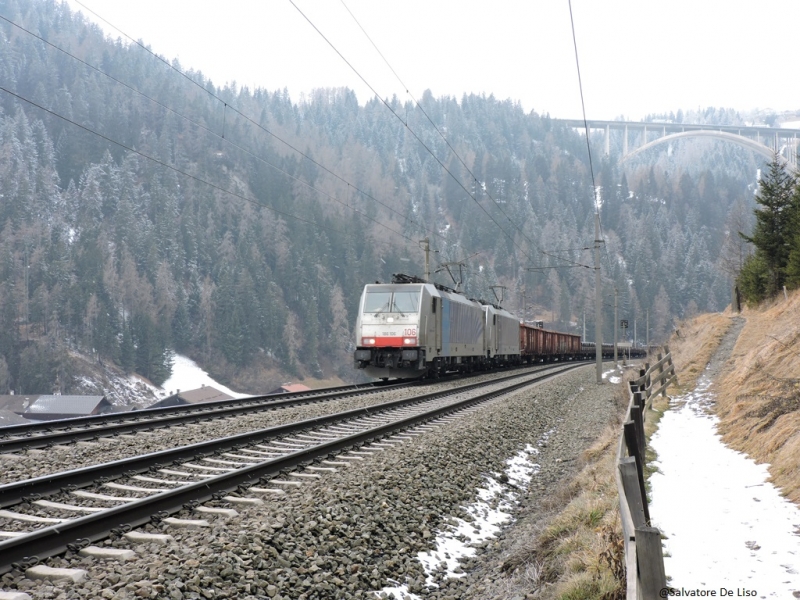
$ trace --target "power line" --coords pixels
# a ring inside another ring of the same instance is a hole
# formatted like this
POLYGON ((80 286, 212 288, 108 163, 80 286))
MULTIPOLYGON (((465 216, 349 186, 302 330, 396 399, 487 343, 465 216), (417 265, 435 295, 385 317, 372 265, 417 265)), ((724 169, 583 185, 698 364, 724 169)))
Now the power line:
POLYGON ((516 242, 508 233, 480 203, 475 197, 433 152, 408 124, 408 122, 403 120, 391 106, 383 99, 374 88, 360 73, 297 5, 293 0, 288 0, 299 13, 359 78, 401 123, 403 123, 408 131, 464 191, 471 198, 472 198, 481 209, 489 218, 518 249, 529 258, 530 257, 516 242))
MULTIPOLYGON (((437 126, 424 108, 410 91, 405 83, 383 54, 375 43, 343 0, 339 0, 367 39, 412 100, 453 154, 472 178, 472 180, 477 186, 481 186, 479 180, 443 133, 437 126)), ((484 192, 517 231, 521 233, 531 246, 536 247, 541 254, 571 263, 571 266, 589 267, 566 258, 552 255, 542 249, 532 241, 525 231, 516 224, 487 189, 483 189, 484 192)), ((345 62, 373 92, 376 96, 380 97, 372 87, 345 58, 297 6, 293 0, 289 0, 301 14, 345 62)), ((383 102, 396 117, 402 121, 399 116, 387 103, 383 102)), ((456 182, 477 202, 476 198, 466 190, 457 179, 456 182)), ((422 144, 430 154, 436 158, 426 145, 422 144)), ((505 232, 496 221, 492 219, 501 231, 505 232)), ((445 168, 448 173, 455 179, 454 175, 445 168)), ((409 123, 404 122, 407 128, 409 123)))
POLYGON ((600 209, 597 199, 597 191, 594 174, 591 150, 589 142, 589 130, 586 115, 584 96, 582 86, 582 81, 579 63, 578 52, 571 1, 572 0, 568 0, 571 26, 576 64, 583 118, 586 135, 587 150, 589 162, 592 184, 592 190, 594 203, 598 214, 600 209))
MULTIPOLYGON (((588 122, 586 116, 585 102, 582 85, 582 80, 579 62, 579 56, 577 44, 571 0, 568 0, 571 27, 575 57, 579 88, 585 132, 586 143, 592 184, 592 190, 593 200, 598 218, 601 233, 600 240, 604 238, 602 231, 602 223, 600 217, 600 204, 598 200, 597 188, 594 175, 592 154, 590 144, 590 140, 588 122)), ((610 259, 608 255, 607 243, 603 243, 603 248, 608 265, 609 271, 611 268, 610 259)))
MULTIPOLYGON (((594 175, 592 155, 590 145, 588 122, 586 116, 584 97, 582 86, 582 80, 579 63, 577 45, 571 1, 572 0, 568 0, 571 26, 577 71, 583 118, 585 129, 585 134, 592 185, 593 200, 600 224, 601 239, 604 239, 602 224, 600 205, 597 195, 597 188, 594 175)), ((610 256, 609 258, 607 244, 603 243, 603 250, 609 270, 611 269, 610 256)))
MULTIPOLYGON (((437 237, 444 238, 435 229, 429 230, 425 226, 374 197, 357 186, 336 173, 258 122, 229 104, 222 98, 206 88, 182 71, 129 35, 123 30, 111 23, 78 0, 74 0, 78 5, 120 33, 130 41, 177 73, 211 97, 220 102, 224 108, 223 119, 229 110, 272 137, 296 153, 366 198, 373 201, 421 229, 437 237)), ((230 144, 230 139, 225 137, 224 122, 222 134, 217 133, 168 107, 128 85, 118 80, 42 38, 26 30, 5 18, 10 23, 29 33, 35 37, 74 58, 87 66, 119 83, 129 89, 152 101, 179 116, 215 135, 230 144)), ((367 217, 355 208, 345 204, 349 208, 367 217)), ((379 222, 367 216, 380 226, 386 227, 379 222)), ((403 235, 404 239, 410 239, 403 235)))

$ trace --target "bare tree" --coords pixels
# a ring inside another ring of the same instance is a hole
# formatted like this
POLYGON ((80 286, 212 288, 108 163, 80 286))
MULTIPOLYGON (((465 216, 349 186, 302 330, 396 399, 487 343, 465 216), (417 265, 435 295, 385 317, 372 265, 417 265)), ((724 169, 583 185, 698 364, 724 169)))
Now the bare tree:
POLYGON ((717 268, 728 276, 731 281, 736 281, 745 259, 752 251, 749 243, 738 234, 750 231, 752 224, 751 210, 745 204, 744 200, 740 200, 735 203, 730 212, 724 226, 724 239, 717 262, 717 268))

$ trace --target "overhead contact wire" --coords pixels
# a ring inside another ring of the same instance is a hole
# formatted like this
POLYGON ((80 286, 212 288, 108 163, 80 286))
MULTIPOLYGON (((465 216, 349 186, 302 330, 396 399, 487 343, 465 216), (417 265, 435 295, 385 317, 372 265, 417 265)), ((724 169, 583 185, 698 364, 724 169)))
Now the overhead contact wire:
MULTIPOLYGON (((413 101, 415 105, 425 117, 453 154, 469 174, 472 178, 473 182, 479 186, 481 185, 479 180, 432 119, 424 108, 410 91, 408 87, 375 43, 343 0, 339 0, 362 32, 378 54, 413 101)), ((503 209, 499 202, 492 196, 488 189, 484 189, 484 192, 511 224, 528 242, 532 246, 536 248, 542 254, 563 261, 571 263, 569 266, 575 266, 591 268, 587 265, 575 262, 567 258, 556 256, 545 251, 532 241, 523 229, 518 226, 503 209)), ((339 55, 361 78, 364 83, 367 83, 345 58, 339 52, 339 55)), ((567 268, 563 264, 554 268, 567 268)), ((373 92, 377 94, 373 88, 367 84, 373 92)), ((309 19, 301 12, 306 19, 311 23, 309 19)), ((404 124, 408 127, 407 120, 404 124)), ((316 27, 314 28, 322 35, 316 27)))
POLYGON ((378 93, 374 88, 347 59, 310 19, 296 4, 293 0, 288 0, 292 5, 311 26, 359 78, 401 123, 403 123, 409 132, 435 160, 465 192, 468 196, 472 198, 489 218, 518 249, 529 258, 530 257, 516 242, 513 238, 492 216, 480 203, 475 197, 433 152, 416 133, 378 93))
MULTIPOLYGON (((373 201, 412 224, 425 231, 429 231, 435 236, 442 237, 434 230, 428 230, 425 226, 374 197, 353 184, 256 121, 229 104, 218 95, 205 88, 182 71, 129 35, 124 31, 107 20, 78 0, 73 0, 80 6, 100 20, 119 32, 130 41, 174 71, 223 105, 225 110, 229 110, 272 137, 299 155, 369 200, 373 201)), ((176 114, 212 133, 210 129, 202 126, 133 88, 76 57, 72 57, 100 73, 108 76, 112 79, 176 114)), ((27 32, 68 55, 73 56, 33 33, 27 32)), ((230 143, 229 138, 225 138, 224 129, 221 138, 230 143)), ((354 211, 365 214, 352 207, 346 205, 354 211)), ((10 21, 15 26, 20 27, 10 21)))

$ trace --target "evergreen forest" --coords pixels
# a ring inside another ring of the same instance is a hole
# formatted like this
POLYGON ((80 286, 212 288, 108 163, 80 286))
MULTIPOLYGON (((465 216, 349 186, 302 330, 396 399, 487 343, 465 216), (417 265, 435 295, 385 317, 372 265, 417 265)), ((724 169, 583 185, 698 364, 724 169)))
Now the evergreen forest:
MULTIPOLYGON (((97 388, 84 373, 83 362, 113 366, 160 384, 170 375, 173 353, 187 354, 220 380, 249 393, 263 393, 286 379, 352 379, 353 327, 362 286, 400 272, 423 275, 422 239, 429 238, 436 280, 478 298, 493 299, 503 285, 502 305, 528 319, 543 319, 549 328, 594 333, 594 273, 591 267, 596 197, 602 206, 604 337, 613 338, 614 290, 618 291, 619 317, 629 320, 628 338, 664 340, 679 319, 700 311, 720 310, 730 303, 732 285, 752 246, 738 232, 751 232, 758 170, 767 168, 762 158, 724 142, 687 140, 625 164, 603 153, 602 139, 591 138, 593 173, 583 133, 511 101, 488 96, 436 97, 427 91, 418 103, 397 97, 360 103, 349 89, 321 89, 295 100, 284 90, 249 89, 210 81, 202 73, 162 59, 150 48, 106 36, 100 29, 56 0, 0 0, 0 327, 0 393, 83 393, 97 388)), ((730 108, 649 117, 690 122, 745 122, 746 118, 730 108)))

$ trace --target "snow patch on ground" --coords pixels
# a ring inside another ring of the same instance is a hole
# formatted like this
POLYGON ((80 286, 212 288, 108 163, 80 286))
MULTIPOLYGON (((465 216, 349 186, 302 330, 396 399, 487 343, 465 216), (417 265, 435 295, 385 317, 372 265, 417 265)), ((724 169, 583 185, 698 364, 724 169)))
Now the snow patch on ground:
POLYGON ((235 398, 240 398, 249 396, 249 394, 244 394, 236 392, 216 381, 212 378, 204 371, 191 359, 185 356, 176 354, 173 361, 172 374, 163 384, 161 388, 158 392, 158 396, 168 396, 181 391, 186 391, 196 389, 204 386, 211 386, 235 398))
POLYGON ((665 568, 672 587, 701 590, 746 590, 756 590, 752 597, 773 598, 800 597, 800 510, 782 496, 768 480, 767 464, 758 465, 745 455, 726 447, 717 431, 718 419, 711 411, 715 397, 708 391, 712 380, 704 375, 694 392, 673 399, 650 443, 658 454, 658 472, 651 475, 652 501, 650 510, 654 523, 665 535, 665 568))
MULTIPOLYGON (((465 576, 459 567, 460 560, 475 555, 476 550, 474 546, 498 534, 502 526, 512 520, 512 511, 517 501, 517 489, 525 489, 540 467, 533 460, 539 453, 539 449, 529 444, 520 452, 506 461, 506 468, 503 475, 485 477, 485 487, 477 489, 475 502, 464 508, 472 520, 468 521, 458 518, 451 518, 446 526, 436 533, 435 543, 436 547, 433 551, 420 553, 418 557, 427 574, 427 587, 438 587, 434 582, 434 573, 443 573, 448 578, 465 576), (507 477, 508 484, 500 483, 507 477)), ((393 582, 396 586, 383 588, 375 595, 386 594, 397 600, 420 600, 420 596, 409 592, 408 585, 393 582)), ((548 438, 556 432, 552 428, 538 441, 537 446, 546 445, 548 438)))
POLYGON ((617 384, 621 383, 622 379, 622 372, 620 369, 616 368, 602 373, 602 379, 608 379, 609 382, 613 384, 617 384))

